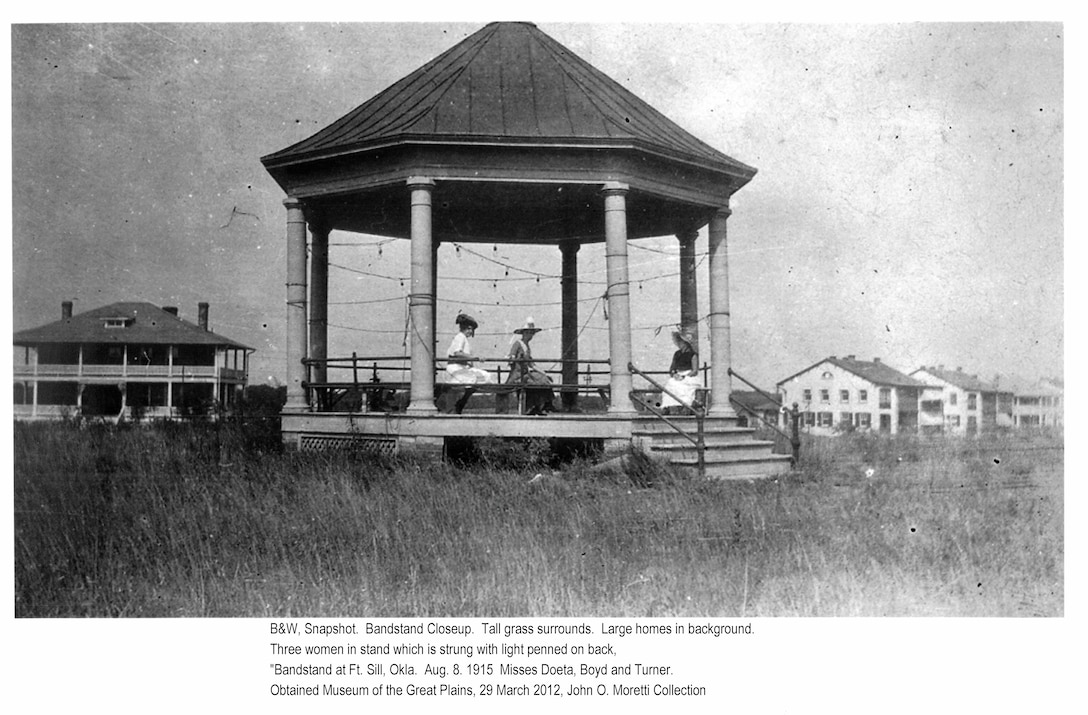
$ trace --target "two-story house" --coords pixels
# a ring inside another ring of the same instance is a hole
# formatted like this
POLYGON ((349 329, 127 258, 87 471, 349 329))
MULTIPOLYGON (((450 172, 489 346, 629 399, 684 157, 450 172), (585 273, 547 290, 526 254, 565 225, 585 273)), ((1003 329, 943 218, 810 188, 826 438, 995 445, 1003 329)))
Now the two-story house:
POLYGON ((917 430, 920 396, 926 385, 893 368, 876 358, 872 361, 858 360, 853 354, 842 358, 831 356, 777 383, 784 404, 788 407, 796 403, 802 413, 802 423, 805 429, 814 434, 831 434, 853 430, 876 430, 887 433, 909 432, 917 430))
POLYGON ((145 302, 121 302, 73 315, 71 301, 63 301, 61 320, 14 334, 14 343, 23 359, 14 366, 14 412, 16 419, 53 419, 68 415, 144 418, 180 417, 205 412, 213 405, 231 409, 247 381, 249 347, 208 330, 208 303, 198 303, 198 324, 179 319, 177 308, 156 306, 145 302))
POLYGON ((943 430, 948 433, 973 435, 1000 426, 1012 426, 1012 395, 1010 391, 998 388, 979 379, 978 375, 968 374, 959 367, 954 370, 946 369, 942 366, 921 367, 910 373, 912 377, 924 382, 932 387, 923 398, 929 400, 931 391, 933 400, 940 400, 943 411, 943 430))
POLYGON ((1020 377, 998 376, 993 382, 1001 389, 1012 393, 1011 420, 1016 428, 1062 427, 1064 423, 1063 414, 1064 383, 1060 380, 1045 378, 1034 382, 1020 377))

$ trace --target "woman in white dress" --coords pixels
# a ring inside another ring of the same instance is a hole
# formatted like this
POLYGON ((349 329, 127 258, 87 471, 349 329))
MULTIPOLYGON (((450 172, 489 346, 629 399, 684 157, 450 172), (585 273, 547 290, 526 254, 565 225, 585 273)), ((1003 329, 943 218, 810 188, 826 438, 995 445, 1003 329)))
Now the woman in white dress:
MULTIPOLYGON (((452 340, 447 353, 447 384, 464 385, 488 384, 495 381, 491 373, 472 364, 479 359, 472 354, 470 339, 473 337, 478 324, 476 320, 467 314, 459 313, 456 319, 459 331, 452 340)), ((453 410, 460 415, 469 399, 475 390, 471 387, 465 387, 463 395, 458 398, 453 410)))
POLYGON ((698 376, 698 356, 690 333, 683 331, 673 331, 672 336, 677 349, 674 353, 670 367, 670 377, 663 386, 669 394, 663 393, 660 405, 665 414, 681 414, 686 412, 682 406, 691 406, 701 385, 698 376))

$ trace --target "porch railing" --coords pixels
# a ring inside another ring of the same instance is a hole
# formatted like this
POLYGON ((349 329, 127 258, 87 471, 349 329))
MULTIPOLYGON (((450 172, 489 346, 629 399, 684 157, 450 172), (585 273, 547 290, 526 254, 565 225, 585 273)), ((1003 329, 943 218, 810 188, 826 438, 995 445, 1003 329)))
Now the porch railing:
POLYGON ((632 375, 638 375, 663 394, 671 397, 679 403, 684 412, 694 416, 696 421, 696 428, 694 436, 658 409, 656 405, 645 399, 640 391, 632 390, 630 394, 631 400, 639 404, 695 446, 697 454, 697 470, 700 478, 705 478, 706 474, 705 461, 705 409, 700 403, 694 402, 690 405, 686 404, 677 396, 655 380, 646 372, 640 370, 629 362, 628 369, 632 375))

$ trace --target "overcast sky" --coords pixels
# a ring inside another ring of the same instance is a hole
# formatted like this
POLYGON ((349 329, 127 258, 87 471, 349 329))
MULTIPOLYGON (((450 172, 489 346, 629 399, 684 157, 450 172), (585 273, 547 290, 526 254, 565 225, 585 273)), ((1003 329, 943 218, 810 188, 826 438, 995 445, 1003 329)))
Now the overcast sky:
MULTIPOLYGON (((1057 24, 620 25, 536 23, 544 31, 714 147, 760 171, 734 198, 729 231, 733 367, 767 387, 828 355, 879 357, 904 371, 937 363, 990 377, 999 372, 1033 377, 1063 375, 1063 28, 1057 24)), ((253 382, 284 376, 285 197, 258 159, 312 134, 483 26, 479 24, 16 25, 12 32, 13 328, 19 330, 59 319, 61 300, 74 300, 77 313, 124 299, 179 306, 183 318, 195 320, 198 300, 211 303, 211 329, 255 348, 253 382)), ((451 337, 458 308, 475 313, 481 322, 477 353, 504 354, 512 330, 532 315, 542 327, 559 328, 559 281, 533 275, 560 273, 559 250, 473 244, 441 247, 438 316, 441 347, 451 337)), ((402 354, 409 267, 407 243, 334 231, 330 256, 330 355, 402 354)), ((631 242, 632 314, 636 363, 660 369, 672 354, 667 329, 679 316, 674 237, 631 242)), ((582 357, 607 357, 602 245, 580 252, 582 357)), ((558 356, 558 329, 544 332, 533 345, 538 357, 558 356)), ((706 261, 699 268, 701 315, 707 313, 706 261)), ((705 255, 705 228, 696 246, 705 255)))

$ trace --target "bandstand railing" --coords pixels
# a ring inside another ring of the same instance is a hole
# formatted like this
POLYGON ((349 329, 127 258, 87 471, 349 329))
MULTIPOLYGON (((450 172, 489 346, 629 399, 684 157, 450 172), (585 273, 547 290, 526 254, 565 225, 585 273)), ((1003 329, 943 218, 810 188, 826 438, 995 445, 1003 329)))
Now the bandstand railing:
MULTIPOLYGON (((312 408, 317 411, 380 412, 400 411, 406 407, 411 385, 410 356, 360 355, 356 352, 349 357, 309 358, 302 360, 307 370, 307 379, 304 384, 312 408)), ((610 396, 608 380, 610 361, 605 359, 565 359, 533 358, 536 368, 553 379, 551 387, 557 394, 599 395, 607 406, 610 396), (571 364, 578 365, 578 383, 563 383, 563 367, 571 364)), ((436 397, 445 390, 471 388, 474 394, 516 394, 518 398, 518 413, 523 412, 524 390, 534 386, 508 382, 511 361, 504 357, 479 357, 473 364, 491 372, 495 379, 493 383, 468 385, 445 382, 443 378, 448 360, 443 357, 434 361, 436 397)))

